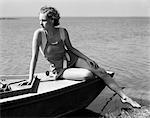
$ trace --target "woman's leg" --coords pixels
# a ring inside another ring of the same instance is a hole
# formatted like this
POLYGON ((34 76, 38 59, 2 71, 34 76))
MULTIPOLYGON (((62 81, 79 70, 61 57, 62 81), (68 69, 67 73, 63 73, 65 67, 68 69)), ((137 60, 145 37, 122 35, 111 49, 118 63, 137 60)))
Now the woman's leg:
POLYGON ((93 73, 92 75, 91 71, 88 70, 83 68, 69 68, 65 70, 62 75, 62 78, 74 80, 85 80, 89 79, 93 77, 93 73))
POLYGON ((90 67, 86 61, 80 58, 79 58, 77 62, 76 63, 76 67, 88 69, 86 70, 89 70, 102 79, 103 79, 103 80, 108 87, 115 92, 121 97, 122 102, 126 102, 130 104, 134 107, 139 107, 141 106, 130 98, 126 96, 124 92, 122 90, 120 86, 119 88, 119 86, 106 71, 102 68, 95 69, 90 67))

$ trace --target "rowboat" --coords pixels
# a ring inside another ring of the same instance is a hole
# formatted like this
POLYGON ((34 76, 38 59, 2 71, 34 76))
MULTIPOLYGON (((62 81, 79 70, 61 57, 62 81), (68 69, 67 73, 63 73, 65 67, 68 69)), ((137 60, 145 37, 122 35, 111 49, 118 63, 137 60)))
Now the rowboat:
MULTIPOLYGON (((67 79, 59 80, 55 80, 50 77, 47 76, 43 73, 39 73, 31 85, 22 86, 18 86, 18 82, 24 81, 25 78, 28 78, 28 76, 12 76, 2 77, 0 78, 5 78, 5 82, 10 83, 11 90, 9 91, 4 92, 0 93, 1 96, 0 101, 0 109, 1 117, 60 117, 67 114, 87 107, 101 92, 105 87, 106 86, 103 81, 102 79, 98 78, 77 81, 75 80, 65 80, 67 79)), ((112 77, 114 73, 110 72, 109 73, 112 77)))

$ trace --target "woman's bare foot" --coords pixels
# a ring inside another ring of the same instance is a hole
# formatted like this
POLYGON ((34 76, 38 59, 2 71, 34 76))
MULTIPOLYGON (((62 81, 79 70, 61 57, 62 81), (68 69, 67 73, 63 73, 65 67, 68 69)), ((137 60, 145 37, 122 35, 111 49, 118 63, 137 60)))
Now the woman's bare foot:
POLYGON ((128 97, 124 97, 126 98, 121 98, 122 103, 126 103, 130 104, 133 108, 141 108, 141 105, 139 104, 135 101, 128 97))

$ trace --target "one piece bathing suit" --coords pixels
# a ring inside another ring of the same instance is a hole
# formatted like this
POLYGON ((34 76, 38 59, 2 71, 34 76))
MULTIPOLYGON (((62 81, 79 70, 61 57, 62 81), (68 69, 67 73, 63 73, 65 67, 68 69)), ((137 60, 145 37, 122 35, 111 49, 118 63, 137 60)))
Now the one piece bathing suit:
POLYGON ((60 39, 56 42, 52 43, 48 40, 47 35, 47 31, 43 29, 40 29, 42 33, 42 43, 40 47, 40 50, 42 54, 50 63, 50 64, 54 64, 55 67, 57 71, 58 72, 63 69, 63 61, 66 54, 67 53, 68 53, 70 58, 67 62, 67 67, 74 67, 75 64, 78 58, 77 56, 72 53, 71 54, 69 50, 68 52, 65 48, 64 42, 65 38, 64 30, 63 28, 59 28, 60 39))

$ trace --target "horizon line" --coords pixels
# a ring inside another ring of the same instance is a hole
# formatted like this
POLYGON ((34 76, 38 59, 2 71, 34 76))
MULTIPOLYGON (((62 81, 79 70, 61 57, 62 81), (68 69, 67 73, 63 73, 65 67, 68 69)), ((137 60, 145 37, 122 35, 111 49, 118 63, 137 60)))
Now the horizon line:
MULTIPOLYGON (((90 18, 94 17, 92 18, 101 17, 150 17, 150 16, 62 16, 61 18, 71 17, 75 18, 73 17, 81 17, 85 18, 83 17, 87 18, 85 17, 89 18, 92 17, 90 18)), ((36 18, 39 16, 0 16, 0 19, 8 19, 21 18, 36 18)))

